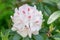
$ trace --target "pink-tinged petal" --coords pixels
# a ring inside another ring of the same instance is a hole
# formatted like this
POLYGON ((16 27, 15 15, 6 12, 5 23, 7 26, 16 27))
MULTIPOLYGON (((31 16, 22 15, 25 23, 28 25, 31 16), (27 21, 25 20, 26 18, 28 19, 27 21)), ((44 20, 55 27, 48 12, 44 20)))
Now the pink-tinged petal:
POLYGON ((19 15, 19 12, 16 13, 19 15))

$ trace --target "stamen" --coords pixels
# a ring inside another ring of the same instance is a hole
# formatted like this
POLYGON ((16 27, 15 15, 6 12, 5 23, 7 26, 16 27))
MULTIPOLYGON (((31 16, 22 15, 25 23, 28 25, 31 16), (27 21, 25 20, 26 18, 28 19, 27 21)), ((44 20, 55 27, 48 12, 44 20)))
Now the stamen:
POLYGON ((28 8, 28 11, 30 11, 30 8, 28 8))
POLYGON ((28 16, 29 20, 31 17, 32 16, 28 16))
POLYGON ((38 23, 40 21, 35 21, 35 23, 38 23))
POLYGON ((22 11, 24 15, 25 13, 24 9, 23 11, 22 11))
POLYGON ((28 29, 27 25, 25 25, 25 28, 28 29))

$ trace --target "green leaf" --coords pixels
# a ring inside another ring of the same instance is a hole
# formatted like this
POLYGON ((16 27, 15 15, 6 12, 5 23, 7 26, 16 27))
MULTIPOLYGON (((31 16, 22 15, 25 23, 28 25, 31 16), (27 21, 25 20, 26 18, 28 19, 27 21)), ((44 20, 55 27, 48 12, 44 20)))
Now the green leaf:
POLYGON ((56 40, 60 40, 60 38, 53 38, 56 40))
POLYGON ((36 5, 38 10, 44 11, 42 10, 44 10, 43 7, 43 3, 39 2, 41 3, 39 3, 36 5))
POLYGON ((55 2, 56 3, 60 2, 60 0, 50 0, 51 2, 55 2))
POLYGON ((0 3, 0 11, 5 9, 6 7, 7 6, 3 3, 0 3))
POLYGON ((43 0, 42 2, 53 5, 53 1, 52 3, 51 0, 43 0))
POLYGON ((46 6, 44 6, 44 9, 47 15, 49 16, 51 14, 51 10, 46 6))
POLYGON ((53 22, 59 17, 60 17, 60 11, 57 11, 53 13, 49 18, 47 22, 47 24, 49 24, 53 22))
POLYGON ((24 40, 29 40, 29 37, 25 37, 25 38, 22 39, 24 40))
POLYGON ((50 3, 50 0, 43 0, 43 2, 48 3, 50 3))
POLYGON ((43 37, 40 35, 35 35, 34 38, 36 40, 43 40, 43 37))
POLYGON ((20 40, 20 35, 16 34, 15 34, 13 38, 13 40, 20 40))
POLYGON ((53 35, 54 39, 56 40, 60 40, 60 34, 57 34, 53 35))
POLYGON ((2 40, 8 40, 8 36, 4 35, 1 31, 1 36, 2 40))
POLYGON ((60 0, 43 0, 43 2, 48 3, 55 2, 53 3, 58 3, 60 0))
POLYGON ((57 5, 58 9, 60 9, 60 2, 58 2, 57 5))
POLYGON ((54 28, 52 23, 49 27, 49 31, 51 32, 55 29, 54 28))
POLYGON ((8 40, 8 35, 9 37, 10 30, 6 30, 3 32, 2 32, 4 29, 1 31, 1 36, 2 40, 8 40))

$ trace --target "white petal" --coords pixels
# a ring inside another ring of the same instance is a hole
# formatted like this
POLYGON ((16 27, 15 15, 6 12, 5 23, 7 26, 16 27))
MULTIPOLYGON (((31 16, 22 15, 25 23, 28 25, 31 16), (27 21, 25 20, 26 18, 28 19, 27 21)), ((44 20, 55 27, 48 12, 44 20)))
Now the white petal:
POLYGON ((11 16, 12 20, 14 24, 13 24, 13 27, 12 30, 17 30, 17 33, 20 34, 22 37, 26 37, 27 35, 31 38, 32 34, 38 34, 38 32, 41 29, 41 25, 42 25, 42 19, 43 19, 42 12, 41 11, 39 11, 36 9, 36 6, 33 7, 28 5, 28 4, 24 4, 24 5, 22 5, 21 7, 19 7, 19 10, 17 8, 15 8, 15 12, 13 17, 11 16), (35 23, 36 20, 39 20, 39 22, 38 23, 35 23), (31 16, 31 19, 28 19, 28 16, 31 16), (24 26, 27 25, 27 27, 24 26), (28 9, 30 9, 28 10, 28 9), (24 13, 26 13, 24 14, 24 13), (33 32, 35 32, 33 33, 33 32), (24 12, 23 12, 24 11, 24 12), (16 28, 15 27, 16 27, 16 28), (35 33, 36 32, 36 33, 35 33))
POLYGON ((36 9, 36 5, 34 5, 35 10, 36 9))
POLYGON ((38 31, 34 31, 33 33, 34 35, 38 35, 40 33, 38 31))
POLYGON ((15 31, 18 30, 14 27, 13 26, 11 30, 13 31, 15 31))
POLYGON ((32 34, 29 30, 28 36, 31 38, 32 34))
POLYGON ((17 13, 18 9, 16 7, 15 9, 15 13, 17 13))
POLYGON ((22 31, 24 32, 22 32, 18 31, 16 32, 22 36, 22 37, 26 37, 27 36, 27 32, 22 31))

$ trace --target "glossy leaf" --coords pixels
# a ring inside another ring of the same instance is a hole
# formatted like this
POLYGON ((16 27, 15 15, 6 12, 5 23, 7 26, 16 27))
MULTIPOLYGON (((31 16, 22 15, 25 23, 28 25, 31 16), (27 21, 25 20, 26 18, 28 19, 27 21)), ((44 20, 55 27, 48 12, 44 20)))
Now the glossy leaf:
POLYGON ((21 40, 29 40, 29 37, 26 37, 21 40))
POLYGON ((58 2, 57 5, 58 9, 60 9, 60 2, 58 2))
POLYGON ((33 39, 38 40, 43 40, 43 37, 41 35, 37 35, 33 37, 35 38, 33 39))
POLYGON ((56 34, 53 36, 55 40, 60 40, 60 34, 56 34))
POLYGON ((20 40, 20 35, 15 34, 13 38, 13 40, 20 40))
POLYGON ((47 24, 51 24, 53 22, 59 17, 60 17, 60 11, 55 11, 57 12, 52 13, 47 22, 47 24))
POLYGON ((46 6, 44 6, 44 10, 48 16, 51 14, 51 10, 46 6))

